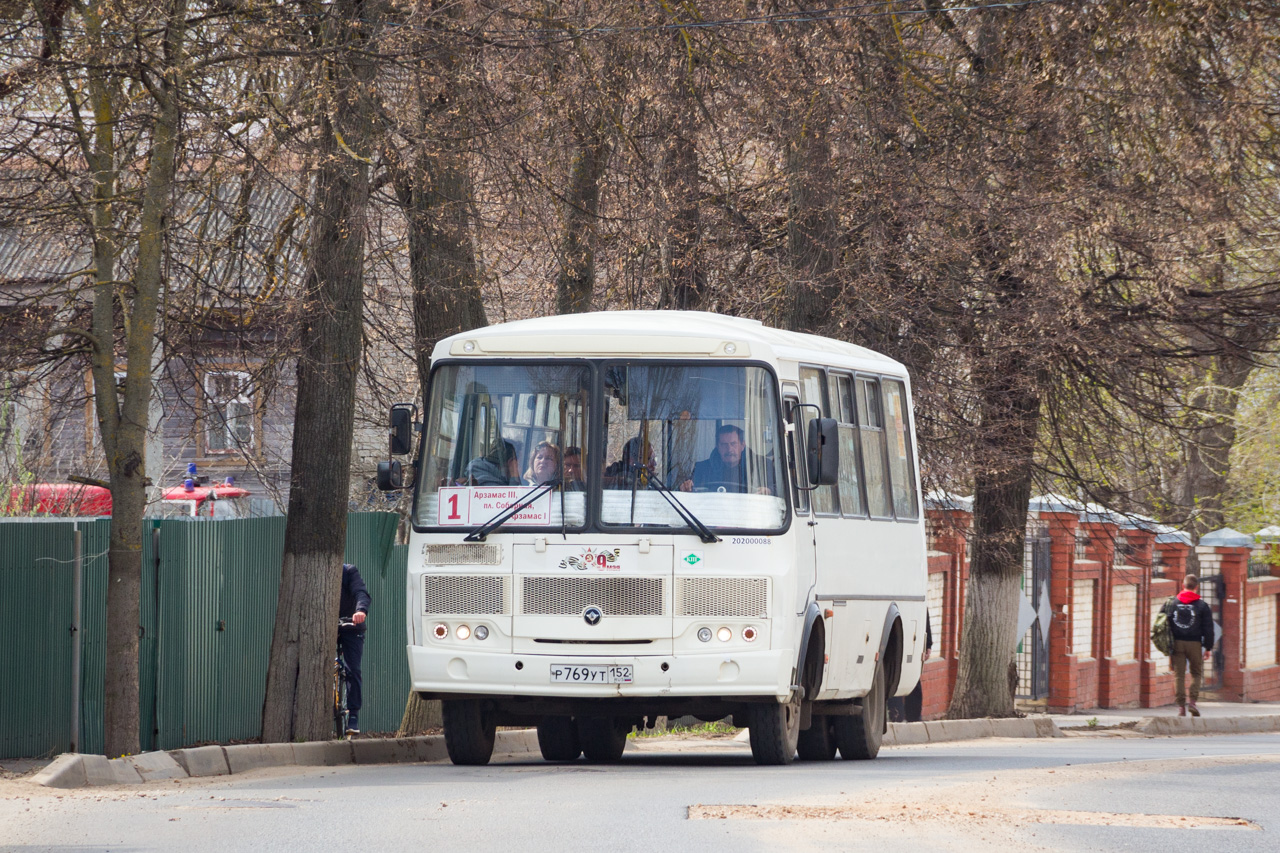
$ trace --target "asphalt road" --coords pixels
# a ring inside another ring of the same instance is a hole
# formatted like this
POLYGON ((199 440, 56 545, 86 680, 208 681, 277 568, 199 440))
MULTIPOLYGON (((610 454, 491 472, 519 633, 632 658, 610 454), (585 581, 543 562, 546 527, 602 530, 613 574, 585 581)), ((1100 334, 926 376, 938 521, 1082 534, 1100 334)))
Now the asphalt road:
POLYGON ((643 740, 615 766, 502 761, 483 768, 457 768, 448 764, 269 769, 232 777, 65 791, 39 788, 23 780, 0 782, 0 850, 179 850, 186 853, 323 849, 469 851, 771 851, 800 849, 972 851, 1002 844, 1016 850, 1151 850, 1280 851, 1280 734, 1165 738, 1091 736, 1033 740, 990 740, 885 749, 874 762, 797 763, 788 767, 755 767, 745 746, 731 741, 643 740))

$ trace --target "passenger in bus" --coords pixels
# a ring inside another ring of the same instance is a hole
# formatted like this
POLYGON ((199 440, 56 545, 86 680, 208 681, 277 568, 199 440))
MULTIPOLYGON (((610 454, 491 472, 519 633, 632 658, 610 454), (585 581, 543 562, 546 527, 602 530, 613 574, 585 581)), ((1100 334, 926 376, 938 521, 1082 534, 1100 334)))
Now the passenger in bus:
POLYGON ((767 461, 758 457, 745 446, 743 429, 733 424, 724 424, 716 432, 716 447, 708 458, 695 464, 691 477, 679 484, 682 491, 745 493, 751 491, 760 494, 776 494, 774 466, 767 461), (764 472, 768 483, 749 486, 749 471, 764 472))
POLYGON ((582 467, 582 458, 581 449, 576 446, 571 446, 565 449, 564 458, 564 474, 565 490, 570 491, 585 491, 585 477, 582 467))
POLYGON ((557 446, 548 441, 543 440, 536 446, 528 468, 524 475, 524 484, 532 486, 544 484, 558 477, 560 465, 560 452, 557 446))
POLYGON ((521 484, 515 445, 511 442, 503 440, 488 455, 470 461, 466 467, 467 479, 459 485, 504 486, 521 484))
POLYGON ((652 445, 641 437, 637 436, 627 441, 623 448, 621 458, 608 466, 604 472, 604 487, 612 489, 646 488, 649 481, 649 474, 656 470, 656 458, 652 445))

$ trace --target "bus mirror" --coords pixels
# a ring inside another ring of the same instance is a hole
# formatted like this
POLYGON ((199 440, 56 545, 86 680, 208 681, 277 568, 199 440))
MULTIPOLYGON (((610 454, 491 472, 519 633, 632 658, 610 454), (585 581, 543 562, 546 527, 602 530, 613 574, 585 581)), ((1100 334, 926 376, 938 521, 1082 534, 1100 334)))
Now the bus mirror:
POLYGON ((807 464, 810 482, 814 485, 833 485, 838 483, 839 475, 838 431, 836 419, 831 418, 815 418, 808 423, 807 464))
POLYGON ((389 451, 390 455, 395 456, 408 454, 412 452, 412 435, 416 411, 413 404, 394 404, 390 410, 389 451))
POLYGON ((377 486, 380 491, 391 491, 403 488, 403 472, 402 463, 398 460, 394 460, 379 462, 377 468, 377 486))

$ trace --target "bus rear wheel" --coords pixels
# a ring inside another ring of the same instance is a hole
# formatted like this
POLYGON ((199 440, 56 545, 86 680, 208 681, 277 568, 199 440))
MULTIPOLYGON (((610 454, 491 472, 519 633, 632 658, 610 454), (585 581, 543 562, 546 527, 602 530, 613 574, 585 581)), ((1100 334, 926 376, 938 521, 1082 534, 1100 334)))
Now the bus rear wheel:
POLYGON ((753 757, 758 765, 784 765, 792 763, 795 757, 800 733, 799 727, 801 707, 800 694, 796 693, 790 702, 783 704, 772 702, 750 705, 748 723, 750 743, 753 757))
POLYGON ((456 765, 485 765, 491 760, 495 742, 496 725, 478 700, 447 700, 442 702, 442 713, 446 748, 452 763, 456 765))
POLYGON ((799 733, 797 748, 799 759, 809 761, 819 761, 832 760, 835 756, 837 747, 835 738, 833 718, 823 715, 813 715, 810 728, 799 733))
POLYGON ((864 760, 875 759, 880 749, 885 728, 886 708, 886 678, 883 666, 877 664, 871 689, 862 700, 862 714, 857 716, 842 716, 836 718, 835 732, 836 742, 843 759, 864 760))
POLYGON ((615 717, 584 717, 576 719, 578 740, 587 759, 596 762, 615 762, 620 759, 625 749, 627 737, 631 729, 630 725, 615 717))
POLYGON ((544 759, 548 761, 566 762, 576 760, 582 752, 579 740, 577 728, 572 717, 546 717, 537 726, 537 734, 540 751, 544 759))

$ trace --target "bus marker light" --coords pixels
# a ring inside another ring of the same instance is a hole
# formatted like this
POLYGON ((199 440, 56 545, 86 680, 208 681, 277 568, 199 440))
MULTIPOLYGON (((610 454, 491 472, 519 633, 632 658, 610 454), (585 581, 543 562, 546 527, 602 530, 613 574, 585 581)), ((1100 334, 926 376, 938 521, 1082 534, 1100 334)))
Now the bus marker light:
POLYGON ((443 623, 437 623, 433 629, 433 635, 438 640, 442 640, 447 638, 449 631, 448 626, 443 623))
POLYGON ((729 641, 732 637, 732 631, 727 627, 720 627, 717 632, 717 637, 720 641, 725 642, 729 641))
POLYGON ((742 638, 747 642, 752 642, 756 639, 757 633, 755 627, 748 626, 742 630, 742 638))
POLYGON ((487 626, 483 625, 480 625, 475 628, 474 633, 475 638, 479 641, 487 639, 489 632, 487 626))
POLYGON ((703 627, 696 633, 699 640, 705 643, 710 641, 712 637, 711 629, 707 627, 703 627))

